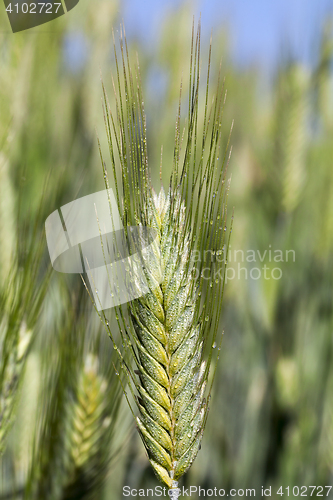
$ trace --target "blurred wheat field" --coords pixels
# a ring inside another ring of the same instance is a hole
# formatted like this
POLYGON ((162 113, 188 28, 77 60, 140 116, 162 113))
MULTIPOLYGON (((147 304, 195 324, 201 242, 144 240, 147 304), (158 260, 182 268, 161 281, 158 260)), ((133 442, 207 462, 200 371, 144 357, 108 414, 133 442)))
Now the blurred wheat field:
MULTIPOLYGON (((101 102, 100 72, 112 102, 112 26, 117 31, 121 18, 121 3, 99 0, 99 9, 85 2, 80 16, 67 15, 52 22, 52 29, 35 29, 34 34, 10 34, 3 9, 0 13, 0 435, 0 498, 40 499, 121 499, 123 486, 151 489, 158 484, 143 450, 113 367, 118 360, 77 275, 51 273, 45 243, 44 221, 53 210, 74 199, 104 188, 95 128, 106 158, 108 152, 101 102)), ((333 484, 333 167, 333 79, 332 72, 333 44, 332 23, 323 24, 317 57, 310 68, 298 60, 280 59, 273 76, 262 92, 262 76, 258 67, 242 68, 233 64, 225 31, 214 31, 211 80, 216 79, 221 58, 228 93, 222 125, 222 143, 227 143, 231 121, 235 122, 232 137, 233 152, 230 166, 232 177, 229 204, 236 208, 220 329, 225 331, 207 425, 199 455, 182 484, 212 488, 255 488, 258 496, 262 486, 272 488, 274 498, 279 487, 333 484)), ((153 52, 127 33, 130 56, 139 55, 145 105, 149 161, 155 183, 159 183, 161 147, 163 143, 163 182, 167 180, 171 170, 180 80, 187 89, 192 15, 189 4, 165 20, 153 52)), ((117 326, 112 311, 108 311, 111 325, 117 326)), ((209 33, 202 42, 208 46, 209 33)))

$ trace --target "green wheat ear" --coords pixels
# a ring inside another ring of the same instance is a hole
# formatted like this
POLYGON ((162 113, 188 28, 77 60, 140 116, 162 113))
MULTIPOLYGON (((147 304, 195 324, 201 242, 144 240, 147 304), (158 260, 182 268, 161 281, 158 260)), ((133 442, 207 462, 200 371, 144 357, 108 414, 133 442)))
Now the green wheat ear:
MULTIPOLYGON (((87 500, 101 497, 111 462, 118 456, 126 431, 118 420, 122 393, 115 374, 113 362, 118 366, 118 360, 113 357, 106 338, 101 338, 102 333, 84 312, 84 303, 79 295, 71 294, 71 300, 75 305, 61 320, 60 328, 55 330, 52 342, 43 353, 42 376, 43 384, 39 401, 40 412, 35 430, 32 460, 25 487, 25 498, 37 500, 87 500)), ((69 297, 64 291, 62 295, 65 303, 69 303, 69 297)))
POLYGON ((41 237, 41 212, 39 211, 33 223, 28 226, 21 221, 16 229, 21 236, 16 243, 16 249, 8 262, 9 270, 5 274, 5 268, 0 271, 0 457, 5 449, 7 435, 15 419, 19 393, 24 374, 27 357, 36 334, 36 326, 41 310, 50 278, 50 268, 45 273, 43 280, 40 284, 38 272, 40 273, 44 248, 44 241, 41 237), (23 245, 19 240, 25 241, 23 245))
MULTIPOLYGON (((114 417, 116 413, 110 404, 110 394, 106 393, 109 380, 99 373, 99 364, 97 355, 90 353, 85 358, 85 363, 80 372, 77 383, 75 401, 68 404, 67 445, 68 460, 67 465, 67 479, 62 498, 64 500, 87 499, 95 498, 103 485, 110 460, 110 449, 112 437, 112 429, 114 425, 114 417)), ((113 398, 111 402, 115 407, 120 399, 113 398)))
POLYGON ((203 356, 202 318, 197 313, 197 290, 192 270, 188 265, 190 258, 190 241, 185 229, 185 211, 179 194, 175 194, 170 191, 166 197, 162 188, 159 195, 153 197, 154 204, 149 211, 148 225, 158 229, 158 248, 153 275, 157 283, 162 276, 162 285, 152 289, 150 293, 132 304, 132 319, 138 351, 137 367, 140 381, 138 403, 140 415, 137 419, 138 428, 148 452, 151 463, 158 477, 170 487, 188 470, 198 452, 202 435, 207 406, 205 398, 205 390, 207 375, 205 362, 203 356))
MULTIPOLYGON (((222 112, 225 100, 223 84, 219 76, 216 91, 209 108, 209 81, 211 54, 211 45, 209 50, 207 82, 203 110, 199 107, 200 85, 200 23, 197 32, 192 31, 188 119, 183 131, 180 103, 177 118, 172 171, 167 192, 162 188, 157 196, 152 186, 148 164, 146 124, 138 62, 132 71, 127 49, 126 38, 120 37, 122 79, 115 48, 116 78, 114 83, 115 101, 115 112, 111 111, 104 87, 104 113, 116 195, 125 230, 134 225, 152 228, 158 233, 149 256, 141 256, 149 292, 125 306, 117 308, 116 315, 122 337, 124 352, 120 351, 114 340, 105 313, 100 314, 118 353, 129 383, 129 388, 139 412, 136 423, 151 464, 158 478, 172 490, 173 498, 178 498, 178 481, 190 467, 198 452, 207 418, 213 375, 208 385, 209 372, 218 334, 226 264, 224 257, 228 246, 226 201, 228 190, 225 163, 229 141, 220 161, 222 112)), ((104 160, 101 152, 105 182, 108 189, 109 183, 104 160)))

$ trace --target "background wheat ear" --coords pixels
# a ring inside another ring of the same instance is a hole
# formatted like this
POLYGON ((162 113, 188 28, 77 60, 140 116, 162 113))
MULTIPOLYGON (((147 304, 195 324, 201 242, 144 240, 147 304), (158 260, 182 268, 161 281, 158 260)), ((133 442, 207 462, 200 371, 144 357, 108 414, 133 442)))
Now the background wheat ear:
POLYGON ((0 398, 0 456, 5 448, 5 440, 14 420, 16 406, 20 386, 23 376, 26 359, 36 333, 36 325, 47 289, 50 276, 50 268, 46 270, 42 281, 41 277, 43 266, 43 255, 45 247, 44 240, 41 235, 41 224, 42 216, 40 210, 33 221, 26 225, 20 219, 12 237, 15 241, 15 250, 11 252, 7 259, 3 258, 1 264, 7 262, 7 268, 0 266, 0 398))
POLYGON ((43 374, 44 386, 40 396, 40 416, 35 433, 33 457, 25 490, 25 498, 66 500, 95 499, 101 495, 112 459, 119 455, 119 448, 125 438, 127 430, 118 419, 122 392, 116 376, 114 367, 119 363, 112 355, 112 347, 100 335, 100 329, 95 316, 91 318, 85 310, 86 301, 66 296, 66 290, 62 290, 63 295, 68 298, 68 303, 77 304, 77 311, 65 312, 59 330, 53 332, 54 338, 43 354, 43 374), (116 426, 118 431, 115 437, 116 426))
MULTIPOLYGON (((207 81, 203 94, 204 106, 198 106, 202 96, 200 81, 200 22, 195 33, 193 24, 189 78, 189 109, 186 125, 181 118, 182 86, 180 94, 176 126, 174 154, 170 161, 168 190, 161 189, 157 195, 153 189, 148 163, 146 125, 138 61, 132 68, 129 58, 125 36, 120 36, 121 62, 118 67, 117 51, 115 47, 116 71, 114 109, 113 113, 103 85, 105 125, 108 137, 113 176, 111 185, 115 186, 119 210, 122 214, 125 231, 133 224, 154 229, 157 235, 150 254, 141 256, 146 281, 149 291, 123 308, 118 308, 116 313, 125 351, 118 350, 104 312, 101 317, 116 347, 129 383, 130 392, 134 399, 127 397, 131 407, 134 400, 139 413, 136 423, 151 464, 158 478, 173 491, 174 498, 178 497, 177 482, 191 465, 198 452, 207 418, 208 406, 214 373, 209 381, 209 374, 218 335, 226 265, 223 255, 229 245, 226 234, 228 185, 224 166, 229 145, 221 152, 221 124, 225 95, 223 82, 219 76, 216 92, 210 108, 209 82, 211 53, 209 48, 207 81), (120 65, 124 70, 121 78, 120 65)), ((110 187, 102 152, 101 152, 106 188, 110 187)), ((135 270, 130 281, 135 281, 135 270)))

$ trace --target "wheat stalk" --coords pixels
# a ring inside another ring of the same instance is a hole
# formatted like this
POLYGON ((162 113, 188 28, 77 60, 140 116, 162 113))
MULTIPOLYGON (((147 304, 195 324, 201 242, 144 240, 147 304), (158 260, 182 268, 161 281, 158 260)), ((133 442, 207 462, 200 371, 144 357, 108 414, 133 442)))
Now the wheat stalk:
MULTIPOLYGON (((228 185, 224 168, 229 142, 223 154, 223 162, 218 161, 221 151, 221 120, 226 95, 219 75, 216 93, 209 108, 209 86, 211 51, 210 45, 204 110, 199 109, 200 57, 200 22, 196 34, 192 28, 188 118, 183 130, 181 115, 181 89, 177 119, 172 171, 167 195, 162 188, 158 196, 153 191, 148 162, 146 123, 138 61, 132 74, 125 37, 121 34, 120 43, 123 74, 122 79, 115 48, 116 78, 113 82, 115 97, 115 112, 111 109, 103 84, 105 121, 108 137, 114 184, 119 211, 123 214, 123 222, 130 252, 131 246, 129 226, 147 227, 157 233, 148 256, 143 251, 140 258, 149 292, 125 306, 116 308, 116 316, 122 337, 124 351, 119 350, 104 311, 100 316, 111 338, 129 382, 129 388, 139 411, 136 422, 151 464, 158 478, 170 488, 170 495, 178 499, 178 480, 190 467, 198 452, 208 413, 208 406, 214 375, 208 379, 219 327, 226 260, 217 258, 227 251, 228 243, 226 235, 228 185), (208 268, 210 276, 204 273, 208 268)), ((138 282, 137 267, 129 268, 129 281, 135 289, 138 282)), ((100 147, 105 183, 109 189, 109 179, 100 147)), ((125 393, 134 415, 129 396, 125 393)))

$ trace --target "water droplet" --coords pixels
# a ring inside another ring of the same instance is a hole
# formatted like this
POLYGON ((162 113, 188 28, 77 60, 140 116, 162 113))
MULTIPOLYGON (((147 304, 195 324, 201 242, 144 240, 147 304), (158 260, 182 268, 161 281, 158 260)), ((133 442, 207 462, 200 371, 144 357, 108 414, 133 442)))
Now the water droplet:
POLYGON ((212 347, 215 349, 217 345, 215 341, 212 347))
POLYGON ((208 320, 209 322, 209 318, 208 314, 205 318, 206 323, 208 320))

